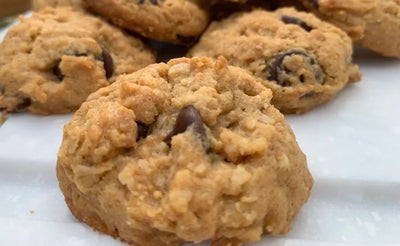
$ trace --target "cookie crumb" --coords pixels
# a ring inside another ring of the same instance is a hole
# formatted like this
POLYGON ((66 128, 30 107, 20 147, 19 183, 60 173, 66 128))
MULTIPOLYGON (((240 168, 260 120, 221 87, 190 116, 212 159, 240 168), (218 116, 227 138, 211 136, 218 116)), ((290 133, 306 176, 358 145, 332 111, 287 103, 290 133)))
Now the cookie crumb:
POLYGON ((215 68, 216 70, 220 70, 226 67, 227 67, 228 63, 228 62, 224 56, 219 56, 215 64, 215 68))
POLYGON ((274 228, 272 227, 274 226, 269 225, 265 227, 265 230, 270 233, 272 232, 274 228))
POLYGON ((31 213, 29 214, 34 214, 36 212, 33 210, 28 211, 31 213))
POLYGON ((161 191, 154 191, 153 193, 153 197, 156 199, 161 199, 162 197, 163 196, 161 191))

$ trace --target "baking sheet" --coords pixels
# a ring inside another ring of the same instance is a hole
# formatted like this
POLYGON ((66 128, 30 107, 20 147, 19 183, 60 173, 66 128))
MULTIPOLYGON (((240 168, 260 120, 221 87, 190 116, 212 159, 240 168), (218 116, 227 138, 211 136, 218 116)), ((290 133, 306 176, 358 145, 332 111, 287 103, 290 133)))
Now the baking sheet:
MULTIPOLYGON (((400 60, 385 58, 363 49, 356 48, 355 59, 364 74, 363 82, 350 85, 338 95, 336 99, 319 107, 304 115, 288 115, 287 119, 291 125, 303 150, 308 157, 308 163, 316 182, 309 201, 304 207, 293 224, 293 230, 282 236, 264 236, 261 241, 250 245, 255 246, 294 246, 301 245, 318 246, 355 245, 400 245, 400 60)), ((56 154, 62 139, 62 128, 73 115, 43 116, 36 116, 25 113, 9 115, 8 119, 0 129, 0 245, 108 245, 126 245, 108 236, 99 234, 73 217, 66 206, 55 175, 56 154)), ((5 33, 4 27, 0 32, 0 41, 5 33)), ((209 245, 206 242, 198 245, 209 245)))

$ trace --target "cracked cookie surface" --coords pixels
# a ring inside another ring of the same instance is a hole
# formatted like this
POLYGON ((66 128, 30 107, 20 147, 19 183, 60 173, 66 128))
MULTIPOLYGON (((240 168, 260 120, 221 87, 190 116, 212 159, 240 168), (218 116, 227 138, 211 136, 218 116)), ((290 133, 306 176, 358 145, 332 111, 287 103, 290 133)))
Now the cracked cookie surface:
POLYGON ((360 77, 357 66, 352 63, 352 41, 345 33, 338 28, 328 23, 321 21, 312 14, 297 11, 292 8, 282 8, 272 12, 261 10, 254 10, 250 12, 238 13, 218 22, 213 22, 202 36, 199 42, 189 51, 188 56, 197 56, 210 57, 215 59, 220 56, 224 56, 231 65, 242 67, 257 77, 263 80, 263 84, 273 91, 272 104, 285 113, 304 113, 318 105, 334 98, 337 92, 344 88, 348 82, 358 81, 360 77))
POLYGON ((146 37, 158 40, 182 44, 189 44, 193 43, 206 27, 209 19, 208 4, 208 0, 85 0, 90 9, 111 20, 114 24, 132 31, 146 37))
POLYGON ((29 18, 21 18, 21 22, 9 30, 0 46, 0 108, 9 112, 29 111, 33 113, 42 114, 67 113, 76 110, 89 94, 113 82, 118 75, 133 72, 154 62, 155 58, 153 52, 138 38, 130 36, 117 28, 98 18, 74 11, 69 8, 47 8, 29 18))
POLYGON ((58 154, 57 175, 68 206, 76 217, 99 231, 112 235, 130 243, 149 246, 180 245, 187 241, 197 242, 210 239, 217 245, 231 242, 248 242, 258 240, 263 233, 282 234, 290 230, 290 224, 308 198, 314 181, 307 168, 306 158, 298 146, 292 131, 281 113, 270 104, 271 92, 241 68, 228 66, 226 60, 221 57, 215 62, 208 58, 181 58, 150 66, 135 73, 119 77, 115 83, 92 94, 64 128, 64 139, 58 154))

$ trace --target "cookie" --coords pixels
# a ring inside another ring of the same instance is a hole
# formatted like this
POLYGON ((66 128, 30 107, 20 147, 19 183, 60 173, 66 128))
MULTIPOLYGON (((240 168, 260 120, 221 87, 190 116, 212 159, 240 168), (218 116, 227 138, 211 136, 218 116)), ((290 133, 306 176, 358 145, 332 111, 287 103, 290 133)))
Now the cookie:
POLYGON ((131 244, 151 246, 181 245, 186 241, 198 242, 209 239, 218 242, 246 242, 259 240, 262 233, 282 234, 290 230, 290 224, 308 198, 314 181, 307 168, 306 158, 297 144, 293 133, 282 114, 270 104, 271 92, 244 70, 229 66, 224 58, 219 58, 215 63, 209 58, 181 58, 153 65, 132 74, 120 76, 115 83, 92 94, 64 128, 64 138, 58 154, 57 176, 66 201, 75 217, 101 232, 109 234, 131 244))
POLYGON ((57 9, 47 8, 39 13, 34 13, 31 18, 21 18, 20 23, 9 30, 0 46, 0 109, 11 112, 28 111, 37 114, 67 113, 76 110, 89 94, 113 82, 118 75, 133 72, 154 62, 155 58, 153 52, 138 38, 128 35, 117 28, 98 18, 90 16, 80 12, 75 12, 68 8, 61 8, 57 9))
POLYGON ((355 0, 339 1, 325 0, 297 0, 303 3, 305 7, 325 20, 334 24, 348 33, 356 43, 364 47, 372 50, 385 56, 400 58, 400 0, 355 0))
POLYGON ((189 52, 188 56, 202 56, 216 58, 223 55, 231 65, 242 67, 263 81, 264 86, 270 88, 273 92, 272 104, 285 113, 304 113, 318 105, 333 99, 338 91, 344 88, 349 81, 356 81, 360 79, 357 66, 352 63, 352 41, 344 32, 330 24, 321 21, 312 14, 297 11, 291 8, 283 8, 273 12, 261 10, 256 10, 249 12, 236 14, 219 22, 212 23, 200 40, 189 52))
POLYGON ((84 7, 83 1, 81 0, 33 0, 32 2, 33 10, 35 11, 39 11, 45 8, 46 7, 71 7, 78 10, 79 9, 83 9, 84 7))
POLYGON ((115 24, 149 38, 180 44, 189 44, 195 41, 198 35, 200 35, 207 26, 209 18, 208 7, 208 0, 85 0, 90 9, 109 19, 115 24))

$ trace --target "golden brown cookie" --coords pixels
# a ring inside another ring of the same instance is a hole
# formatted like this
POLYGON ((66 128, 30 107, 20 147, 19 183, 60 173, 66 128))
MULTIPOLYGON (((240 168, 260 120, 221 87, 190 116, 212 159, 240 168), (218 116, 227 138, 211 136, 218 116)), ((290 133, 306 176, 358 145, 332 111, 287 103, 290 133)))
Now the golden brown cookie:
POLYGON ((39 11, 45 8, 46 7, 71 7, 75 9, 83 9, 84 7, 83 0, 33 0, 32 3, 34 12, 35 11, 39 11))
POLYGON ((38 114, 66 113, 76 110, 89 94, 113 82, 118 75, 133 72, 155 61, 154 53, 138 38, 128 35, 119 29, 98 18, 66 8, 53 9, 47 8, 41 12, 33 14, 32 18, 21 18, 20 23, 9 30, 0 46, 0 109, 6 110, 10 112, 27 111, 38 114))
POLYGON ((242 67, 257 77, 263 80, 263 85, 273 90, 272 104, 285 113, 304 113, 318 105, 334 98, 337 92, 341 90, 350 81, 356 81, 360 79, 357 66, 352 63, 352 41, 344 32, 328 23, 321 21, 312 14, 297 11, 291 8, 283 8, 273 12, 258 10, 236 14, 219 22, 212 23, 200 40, 188 54, 190 56, 202 56, 216 58, 223 55, 231 65, 242 67))
POLYGON ((207 26, 209 18, 208 8, 209 0, 84 0, 90 9, 107 18, 117 25, 146 37, 158 40, 182 44, 192 44, 207 26))
POLYGON ((282 234, 290 230, 290 224, 308 198, 314 181, 307 168, 306 158, 297 144, 293 133, 282 114, 270 104, 271 91, 242 69, 229 66, 223 57, 214 62, 205 58, 181 58, 149 66, 135 73, 119 77, 115 83, 92 94, 64 128, 64 139, 58 154, 57 175, 68 206, 76 217, 99 231, 115 236, 135 245, 158 246, 180 245, 187 241, 198 242, 209 239, 217 242, 249 242, 259 240, 263 233, 282 234))
POLYGON ((302 3, 305 7, 325 20, 331 22, 345 31, 352 37, 354 41, 362 46, 372 50, 385 56, 400 58, 400 0, 310 0, 297 0, 302 3))

